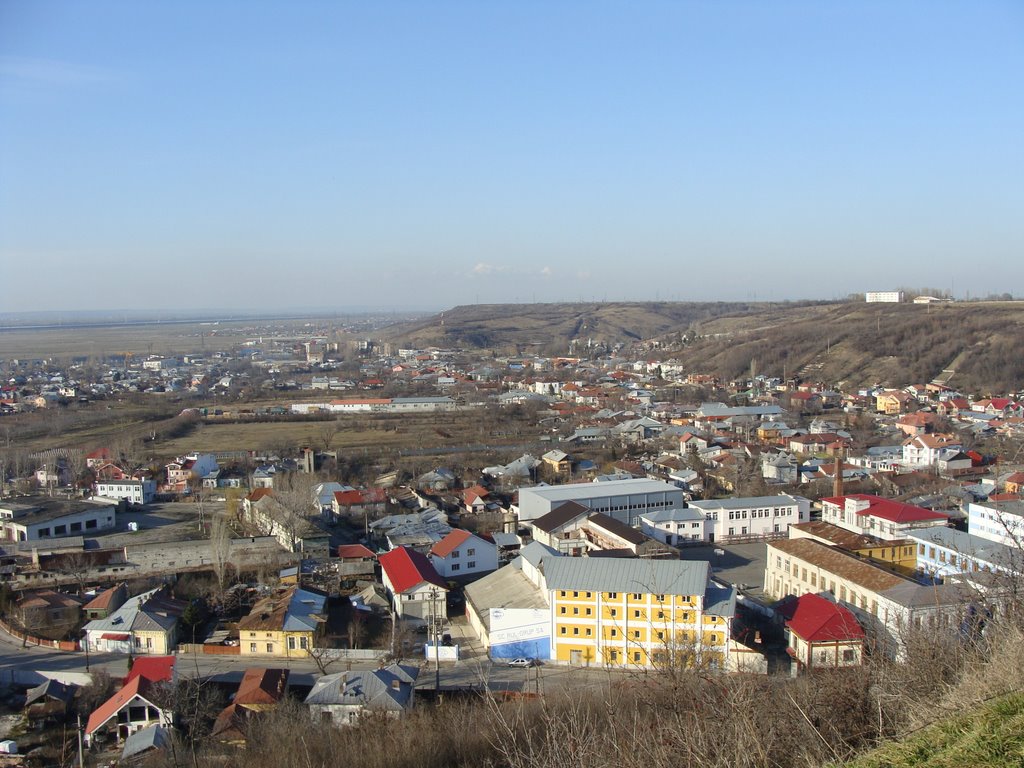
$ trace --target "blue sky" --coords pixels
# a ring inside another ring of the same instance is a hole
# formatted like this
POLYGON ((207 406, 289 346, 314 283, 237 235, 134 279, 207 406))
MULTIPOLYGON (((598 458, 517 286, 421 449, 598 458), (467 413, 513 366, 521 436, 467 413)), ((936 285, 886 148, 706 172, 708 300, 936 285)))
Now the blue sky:
POLYGON ((443 307, 472 302, 672 299, 695 300, 834 298, 858 291, 929 285, 971 295, 1008 291, 1024 295, 1024 3, 1016 2, 534 2, 64 2, 0 0, 0 310, 134 308, 443 307))

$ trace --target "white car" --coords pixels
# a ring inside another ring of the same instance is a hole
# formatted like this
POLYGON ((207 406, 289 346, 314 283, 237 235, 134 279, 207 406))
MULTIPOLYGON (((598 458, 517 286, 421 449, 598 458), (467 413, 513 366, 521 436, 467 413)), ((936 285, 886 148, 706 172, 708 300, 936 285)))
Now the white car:
POLYGON ((540 664, 539 660, 530 658, 517 658, 507 662, 507 667, 532 667, 540 664))

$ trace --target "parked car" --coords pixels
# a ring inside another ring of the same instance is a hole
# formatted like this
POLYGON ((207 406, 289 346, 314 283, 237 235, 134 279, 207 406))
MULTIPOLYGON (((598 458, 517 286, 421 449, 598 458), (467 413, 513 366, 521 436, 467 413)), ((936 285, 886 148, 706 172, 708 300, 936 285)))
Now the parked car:
POLYGON ((539 659, 533 658, 516 658, 507 662, 507 667, 528 667, 539 666, 541 663, 539 659))

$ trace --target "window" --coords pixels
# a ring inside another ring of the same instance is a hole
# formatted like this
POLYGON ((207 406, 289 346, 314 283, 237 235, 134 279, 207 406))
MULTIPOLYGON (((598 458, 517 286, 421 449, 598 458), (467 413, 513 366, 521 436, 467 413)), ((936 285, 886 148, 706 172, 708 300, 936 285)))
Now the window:
POLYGON ((588 607, 585 610, 585 615, 587 616, 591 616, 592 614, 592 608, 588 607))
POLYGON ((633 638, 638 639, 640 638, 640 630, 633 630, 633 638))
POLYGON ((467 568, 471 569, 476 567, 476 565, 475 561, 469 561, 467 564, 467 568))
POLYGON ((573 610, 573 615, 579 615, 579 609, 578 607, 574 607, 573 610))
POLYGON ((592 635, 592 629, 588 627, 588 628, 585 629, 585 636, 589 636, 588 637, 592 635))
POLYGON ((640 618, 641 616, 641 610, 635 608, 634 613, 634 617, 636 618, 640 618))
POLYGON ((565 615, 567 611, 567 609, 565 606, 561 606, 559 610, 560 614, 565 615))
POLYGON ((90 519, 85 522, 85 529, 93 529, 97 528, 97 520, 94 519, 90 519))
POLYGON ((303 635, 300 639, 300 649, 307 650, 308 648, 308 638, 303 635))
POLYGON ((459 571, 460 569, 460 564, 454 563, 451 566, 451 570, 452 572, 459 571))
POLYGON ((294 636, 290 636, 288 639, 288 650, 296 650, 296 640, 294 636))
POLYGON ((256 653, 257 651, 257 645, 255 642, 251 643, 250 644, 250 653, 256 653))
POLYGON ((467 548, 467 556, 474 556, 475 554, 475 548, 467 548))
POLYGON ((454 550, 451 554, 451 558, 455 559, 460 557, 460 553, 459 550, 454 550))
POLYGON ((273 643, 266 643, 266 652, 269 653, 273 653, 273 643))
POLYGON ((618 659, 618 651, 613 649, 609 651, 609 660, 615 663, 618 659))
POLYGON ((616 592, 611 592, 607 594, 607 599, 613 600, 618 598, 618 596, 616 592))
POLYGON ((561 627, 560 628, 560 634, 565 635, 567 632, 567 628, 563 626, 561 627))
POLYGON ((642 594, 638 593, 633 593, 632 595, 632 599, 635 600, 642 600, 642 594))
POLYGON ((640 663, 641 661, 642 655, 640 651, 635 651, 633 655, 633 659, 635 663, 640 663))
POLYGON ((256 633, 254 632, 250 632, 249 635, 250 638, 254 638, 256 637, 256 633))
POLYGON ((66 535, 67 531, 67 526, 62 524, 63 525, 58 525, 54 527, 54 536, 66 535))
POLYGON ((614 638, 618 637, 618 633, 617 629, 613 628, 610 631, 610 637, 614 638))
POLYGON ((655 596, 655 600, 660 603, 665 601, 665 595, 663 594, 659 594, 655 596))
POLYGON ((71 532, 80 532, 82 529, 82 522, 73 522, 70 527, 71 532))
POLYGON ((50 537, 50 528, 46 528, 41 528, 38 533, 39 537, 50 537))
POLYGON ((609 610, 609 615, 613 618, 617 617, 617 609, 613 608, 609 610))
POLYGON ((577 591, 573 591, 573 595, 572 593, 573 598, 578 598, 579 596, 579 592, 577 591))
POLYGON ((573 635, 579 635, 579 627, 573 627, 573 635))
POLYGON ((843 661, 847 663, 853 662, 855 657, 855 653, 853 649, 844 649, 842 655, 843 661))

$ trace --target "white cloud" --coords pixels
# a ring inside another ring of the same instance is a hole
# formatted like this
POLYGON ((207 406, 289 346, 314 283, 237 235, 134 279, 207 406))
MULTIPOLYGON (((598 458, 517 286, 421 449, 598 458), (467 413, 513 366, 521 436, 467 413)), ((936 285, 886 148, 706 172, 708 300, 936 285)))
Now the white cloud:
POLYGON ((509 268, 506 266, 496 265, 480 262, 473 267, 471 271, 471 275, 482 276, 486 276, 498 273, 508 272, 509 268))

